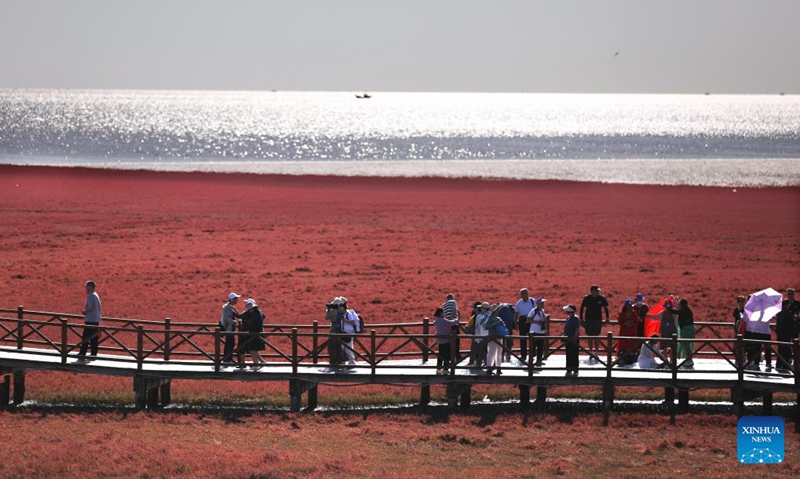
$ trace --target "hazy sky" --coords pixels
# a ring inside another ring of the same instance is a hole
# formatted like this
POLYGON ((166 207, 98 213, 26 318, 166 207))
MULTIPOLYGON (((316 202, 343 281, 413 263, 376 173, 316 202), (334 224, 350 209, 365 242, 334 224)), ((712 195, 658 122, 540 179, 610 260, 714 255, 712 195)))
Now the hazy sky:
POLYGON ((0 0, 0 87, 55 88, 218 89, 268 90, 614 92, 800 93, 800 0, 624 0, 602 1, 402 0, 342 1, 324 0, 226 1, 0 0))

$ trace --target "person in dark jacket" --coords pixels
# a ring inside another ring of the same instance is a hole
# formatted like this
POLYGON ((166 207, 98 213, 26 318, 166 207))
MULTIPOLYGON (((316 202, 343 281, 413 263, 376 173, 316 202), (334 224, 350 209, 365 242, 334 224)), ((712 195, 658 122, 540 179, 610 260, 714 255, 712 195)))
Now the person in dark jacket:
POLYGON ((744 310, 746 299, 744 296, 741 295, 737 297, 737 307, 733 310, 732 314, 734 322, 734 337, 740 334, 744 335, 745 332, 744 329, 745 311, 744 310))
POLYGON ((564 327, 563 340, 565 344, 566 356, 566 377, 578 377, 579 361, 580 319, 575 313, 576 308, 572 303, 562 308, 568 315, 564 327))
MULTIPOLYGON (((793 288, 788 288, 787 293, 788 299, 782 301, 782 306, 781 310, 776 317, 776 337, 778 342, 792 342, 797 337, 800 332, 800 302, 794 299, 795 291, 793 288)), ((781 372, 790 372, 792 364, 792 346, 778 346, 777 351, 777 369, 781 372)), ((794 358, 795 363, 800 358, 794 358)))
POLYGON ((259 351, 265 350, 265 343, 262 335, 265 316, 263 312, 259 309, 254 299, 250 298, 245 301, 246 310, 242 315, 242 322, 240 331, 243 335, 240 340, 239 353, 239 368, 244 368, 245 354, 249 353, 253 361, 253 369, 260 369, 266 361, 261 356, 259 351))

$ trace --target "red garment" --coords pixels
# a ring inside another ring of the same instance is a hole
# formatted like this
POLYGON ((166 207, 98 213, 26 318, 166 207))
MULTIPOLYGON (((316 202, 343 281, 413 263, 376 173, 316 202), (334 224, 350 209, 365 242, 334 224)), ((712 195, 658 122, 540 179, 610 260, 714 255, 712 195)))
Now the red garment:
MULTIPOLYGON (((630 307, 627 311, 623 308, 618 317, 620 328, 619 336, 638 336, 638 326, 639 318, 635 311, 630 307)), ((625 350, 630 353, 635 351, 638 347, 639 341, 635 339, 622 339, 617 342, 616 353, 618 356, 621 350, 625 350)))

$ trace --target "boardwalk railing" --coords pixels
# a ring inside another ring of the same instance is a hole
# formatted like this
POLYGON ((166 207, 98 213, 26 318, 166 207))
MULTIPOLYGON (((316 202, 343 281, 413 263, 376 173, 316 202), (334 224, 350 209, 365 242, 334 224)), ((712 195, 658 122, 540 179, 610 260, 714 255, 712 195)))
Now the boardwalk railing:
MULTIPOLYGON (((298 325, 266 324, 263 333, 252 339, 263 343, 262 357, 270 363, 289 363, 295 372, 299 366, 327 363, 329 341, 345 341, 344 346, 358 362, 353 368, 369 368, 374 375, 377 368, 435 369, 436 342, 436 336, 431 334, 432 324, 427 317, 422 322, 369 324, 370 331, 362 334, 331 334, 316 321, 298 325)), ((218 324, 174 321, 169 318, 161 321, 119 318, 103 318, 102 325, 97 329, 99 348, 104 360, 123 362, 135 362, 139 370, 147 363, 194 364, 201 362, 213 362, 215 372, 223 368, 221 353, 226 336, 238 336, 237 343, 252 336, 248 333, 219 331, 218 324)), ((16 317, 0 316, 0 347, 14 347, 17 351, 60 357, 62 364, 79 352, 83 333, 82 317, 77 315, 25 310, 21 306, 16 310, 0 310, 0 314, 14 312, 16 317)), ((746 373, 747 347, 772 348, 777 365, 792 363, 792 356, 800 358, 797 342, 757 341, 741 338, 723 338, 718 329, 732 331, 732 323, 698 322, 698 330, 705 330, 711 337, 684 339, 673 337, 669 339, 672 353, 664 369, 674 375, 679 371, 692 373, 691 369, 684 369, 686 360, 697 358, 717 358, 726 367, 718 372, 730 373, 733 368, 741 375, 746 373), (695 349, 689 358, 677 359, 678 345, 691 342, 695 349)), ((529 354, 536 340, 545 341, 544 359, 564 354, 564 344, 559 336, 529 336, 509 336, 514 345, 511 350, 501 343, 503 354, 516 360, 516 365, 505 364, 502 369, 527 371, 529 376, 536 370, 557 369, 534 365, 533 358, 520 356, 520 342, 527 342, 529 354)), ((644 341, 644 338, 615 336, 610 331, 604 336, 582 337, 581 353, 595 357, 598 365, 608 369, 609 377, 612 369, 619 370, 615 354, 618 340, 644 341), (596 356, 584 346, 588 339, 600 339, 603 350, 596 356)), ((458 347, 452 348, 452 359, 457 362, 469 355, 469 346, 473 339, 488 339, 459 333, 448 339, 458 347)), ((775 369, 765 374, 777 377, 798 377, 798 360, 792 369, 775 369)), ((716 373, 706 368, 697 373, 716 373)), ((449 374, 454 374, 454 364, 449 374)))

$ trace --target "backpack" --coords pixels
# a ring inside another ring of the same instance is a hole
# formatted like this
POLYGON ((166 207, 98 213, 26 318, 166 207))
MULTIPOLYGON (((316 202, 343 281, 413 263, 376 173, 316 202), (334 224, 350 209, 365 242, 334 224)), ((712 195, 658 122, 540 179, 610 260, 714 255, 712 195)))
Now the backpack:
POLYGON ((495 321, 490 328, 490 336, 497 338, 508 336, 510 333, 508 329, 502 320, 495 316, 495 321))
POLYGON ((364 317, 361 315, 357 315, 359 320, 358 321, 355 329, 357 334, 362 334, 364 331, 365 327, 364 321, 364 317))

